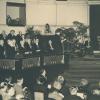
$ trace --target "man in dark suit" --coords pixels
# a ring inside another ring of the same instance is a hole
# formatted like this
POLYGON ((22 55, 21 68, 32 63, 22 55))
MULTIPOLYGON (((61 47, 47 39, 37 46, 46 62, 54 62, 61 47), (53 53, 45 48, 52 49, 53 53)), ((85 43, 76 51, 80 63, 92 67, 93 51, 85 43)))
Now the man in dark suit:
POLYGON ((19 48, 20 45, 20 41, 23 40, 22 36, 22 32, 20 30, 18 35, 17 33, 16 39, 16 43, 19 48))
POLYGON ((39 53, 41 51, 40 42, 38 38, 37 37, 34 41, 34 43, 32 45, 32 49, 33 53, 39 53))
POLYGON ((25 38, 24 46, 25 54, 30 54, 31 52, 31 40, 29 38, 25 38))
POLYGON ((11 30, 7 37, 7 41, 9 39, 11 39, 15 38, 15 30, 11 30))
POLYGON ((16 52, 16 47, 15 46, 16 42, 14 38, 10 38, 7 40, 6 51, 6 58, 15 58, 16 52))
POLYGON ((25 51, 24 44, 24 40, 20 40, 20 43, 18 47, 17 48, 17 56, 15 57, 21 57, 19 58, 24 57, 25 51))
POLYGON ((5 58, 4 51, 4 39, 1 35, 0 38, 0 59, 4 59, 5 58))

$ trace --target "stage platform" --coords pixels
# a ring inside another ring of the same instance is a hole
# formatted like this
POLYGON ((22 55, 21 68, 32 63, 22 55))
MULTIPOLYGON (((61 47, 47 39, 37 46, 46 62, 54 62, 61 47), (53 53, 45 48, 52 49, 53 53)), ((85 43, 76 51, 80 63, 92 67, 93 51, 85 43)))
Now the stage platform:
POLYGON ((94 61, 100 60, 100 55, 97 56, 93 55, 87 55, 82 58, 83 60, 94 61))

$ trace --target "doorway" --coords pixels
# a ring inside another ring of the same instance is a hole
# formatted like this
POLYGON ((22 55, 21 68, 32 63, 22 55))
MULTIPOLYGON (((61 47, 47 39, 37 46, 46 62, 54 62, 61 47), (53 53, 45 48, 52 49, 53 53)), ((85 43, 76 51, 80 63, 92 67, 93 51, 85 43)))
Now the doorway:
POLYGON ((90 32, 91 44, 93 48, 93 50, 100 50, 100 5, 90 5, 90 32))

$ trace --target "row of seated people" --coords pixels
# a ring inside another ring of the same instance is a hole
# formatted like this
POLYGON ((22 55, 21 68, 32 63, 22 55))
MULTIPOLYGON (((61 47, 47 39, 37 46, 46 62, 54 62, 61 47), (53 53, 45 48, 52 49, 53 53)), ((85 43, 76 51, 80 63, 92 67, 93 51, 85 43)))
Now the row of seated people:
POLYGON ((15 35, 15 31, 13 30, 11 30, 9 34, 6 37, 2 34, 0 34, 0 56, 1 60, 3 58, 15 58, 16 55, 20 55, 33 53, 34 54, 39 53, 43 52, 41 53, 45 52, 45 53, 58 51, 58 52, 62 50, 62 46, 59 36, 55 35, 49 37, 49 36, 44 37, 42 36, 36 36, 32 39, 29 38, 28 35, 22 35, 20 32, 16 37, 15 35))
POLYGON ((23 77, 17 77, 17 81, 14 83, 13 84, 11 78, 6 79, 6 81, 2 82, 1 82, 0 86, 0 90, 1 100, 100 100, 100 91, 99 87, 94 89, 90 88, 90 84, 91 85, 88 81, 89 80, 83 79, 80 80, 80 84, 79 84, 76 86, 72 86, 66 82, 66 81, 62 75, 58 75, 56 79, 54 81, 50 82, 47 81, 50 79, 48 79, 46 70, 44 69, 43 68, 40 72, 40 73, 36 79, 36 83, 33 84, 33 91, 30 92, 28 86, 26 86, 22 83, 24 82, 23 77))

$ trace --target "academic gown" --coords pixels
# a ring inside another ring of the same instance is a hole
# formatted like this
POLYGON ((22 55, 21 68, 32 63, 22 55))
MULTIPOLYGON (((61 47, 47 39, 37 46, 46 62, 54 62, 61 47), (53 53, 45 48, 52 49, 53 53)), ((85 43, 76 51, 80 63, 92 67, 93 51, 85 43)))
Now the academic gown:
POLYGON ((1 59, 5 58, 4 53, 4 46, 1 46, 0 44, 0 59, 1 59))
POLYGON ((10 47, 12 46, 8 45, 6 47, 6 57, 9 58, 15 58, 16 53, 15 48, 16 47, 10 47))

